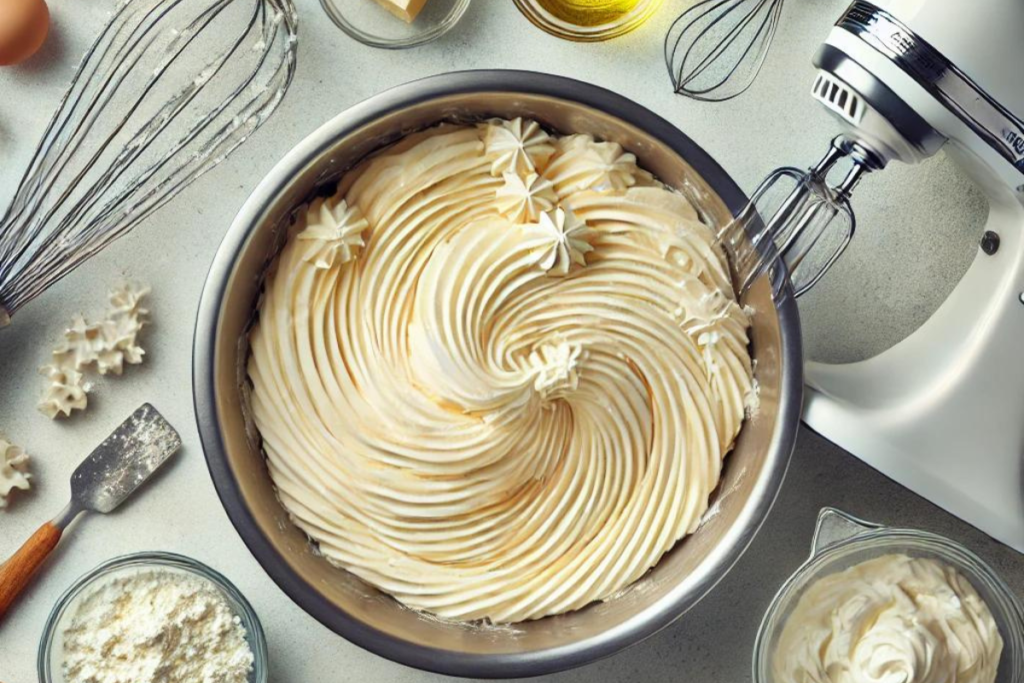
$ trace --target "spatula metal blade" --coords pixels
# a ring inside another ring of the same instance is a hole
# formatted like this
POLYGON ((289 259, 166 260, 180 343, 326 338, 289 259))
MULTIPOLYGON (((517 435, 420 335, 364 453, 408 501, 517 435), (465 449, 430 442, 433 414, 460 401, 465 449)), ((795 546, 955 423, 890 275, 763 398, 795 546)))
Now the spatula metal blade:
POLYGON ((72 497, 82 508, 103 513, 111 512, 133 492, 181 446, 180 436, 153 406, 147 403, 141 406, 92 452, 76 469, 71 478, 72 497))

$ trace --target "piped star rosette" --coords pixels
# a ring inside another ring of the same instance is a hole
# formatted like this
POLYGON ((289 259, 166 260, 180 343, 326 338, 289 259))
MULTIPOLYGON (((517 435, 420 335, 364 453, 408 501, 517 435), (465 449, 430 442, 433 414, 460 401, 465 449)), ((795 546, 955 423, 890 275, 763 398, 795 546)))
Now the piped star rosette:
POLYGON ((13 490, 18 489, 24 491, 30 489, 32 476, 29 472, 29 456, 21 449, 8 441, 0 434, 0 509, 6 508, 13 490))
POLYGON ((254 416, 282 504, 328 559, 412 607, 454 619, 514 622, 570 611, 607 598, 643 576, 680 538, 696 530, 742 422, 752 382, 746 316, 734 298, 725 258, 688 200, 644 172, 621 146, 584 135, 552 136, 535 122, 516 118, 468 126, 444 125, 409 136, 345 175, 335 196, 306 206, 266 282, 249 361, 254 416))
POLYGON ((142 306, 143 299, 150 293, 149 287, 124 281, 109 293, 110 306, 105 318, 97 323, 89 323, 80 315, 75 316, 70 327, 64 330, 63 340, 53 349, 50 363, 40 368, 40 373, 49 380, 44 394, 37 407, 46 416, 54 420, 59 416, 68 417, 75 411, 85 410, 88 405, 88 395, 92 388, 92 382, 86 379, 85 373, 94 370, 101 375, 121 375, 125 364, 134 365, 142 363, 145 352, 139 344, 138 336, 148 321, 149 311, 142 306))

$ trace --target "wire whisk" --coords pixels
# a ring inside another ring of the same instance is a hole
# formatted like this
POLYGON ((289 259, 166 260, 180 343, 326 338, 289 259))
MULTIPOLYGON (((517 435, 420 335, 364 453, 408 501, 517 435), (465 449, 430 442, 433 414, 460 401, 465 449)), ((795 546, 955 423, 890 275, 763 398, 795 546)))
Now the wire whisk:
POLYGON ((159 208, 242 144, 274 112, 294 76, 297 20, 292 0, 128 0, 120 4, 83 59, 41 140, 0 223, 0 327, 5 326, 19 309, 159 208))
POLYGON ((778 26, 783 6, 783 0, 702 0, 691 7, 674 21, 667 33, 664 48, 666 65, 676 93, 703 101, 724 101, 740 95, 750 87, 762 67, 778 26))

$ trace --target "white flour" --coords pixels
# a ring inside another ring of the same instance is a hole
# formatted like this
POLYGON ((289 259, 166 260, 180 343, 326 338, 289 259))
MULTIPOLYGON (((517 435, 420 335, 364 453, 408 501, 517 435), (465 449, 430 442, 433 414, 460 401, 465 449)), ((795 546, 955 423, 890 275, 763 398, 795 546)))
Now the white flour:
POLYGON ((77 605, 70 625, 64 632, 64 675, 68 683, 245 683, 253 664, 253 655, 245 639, 246 631, 218 588, 205 579, 159 568, 112 578, 91 589, 77 605))

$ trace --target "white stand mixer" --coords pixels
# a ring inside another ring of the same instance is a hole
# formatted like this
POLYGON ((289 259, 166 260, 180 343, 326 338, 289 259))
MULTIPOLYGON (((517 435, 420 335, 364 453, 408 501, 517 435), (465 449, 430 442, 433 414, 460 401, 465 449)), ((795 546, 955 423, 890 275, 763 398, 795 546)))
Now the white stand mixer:
POLYGON ((1024 2, 1018 0, 856 0, 838 22, 814 59, 819 71, 812 93, 845 124, 843 140, 854 163, 875 171, 892 159, 913 164, 943 148, 967 171, 989 198, 990 210, 979 253, 966 275, 936 313, 910 337, 868 361, 839 365, 808 363, 804 420, 813 429, 892 478, 1018 550, 1024 551, 1024 274, 1024 2))

